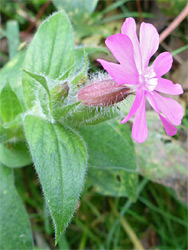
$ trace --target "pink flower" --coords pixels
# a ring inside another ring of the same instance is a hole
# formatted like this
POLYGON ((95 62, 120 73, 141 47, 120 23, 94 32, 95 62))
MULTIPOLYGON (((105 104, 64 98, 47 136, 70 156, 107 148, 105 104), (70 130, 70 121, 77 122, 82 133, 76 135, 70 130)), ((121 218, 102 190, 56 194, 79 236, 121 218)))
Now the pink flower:
POLYGON ((178 95, 183 93, 183 90, 180 84, 174 84, 169 80, 160 77, 169 71, 172 65, 172 55, 168 52, 161 53, 154 61, 151 66, 148 66, 150 58, 152 57, 159 47, 159 35, 156 29, 153 25, 142 22, 140 29, 139 41, 136 32, 136 24, 134 18, 127 18, 121 29, 121 34, 116 34, 107 38, 105 42, 107 46, 119 63, 118 64, 99 59, 97 60, 115 81, 118 85, 125 85, 131 88, 134 88, 136 92, 136 96, 129 113, 120 123, 125 123, 135 114, 136 114, 132 129, 132 138, 139 143, 145 142, 148 134, 145 110, 145 97, 152 107, 158 114, 162 122, 166 132, 170 136, 177 134, 177 128, 173 125, 180 125, 183 115, 183 109, 179 103, 172 99, 163 96, 158 93, 159 92, 172 95, 178 95))

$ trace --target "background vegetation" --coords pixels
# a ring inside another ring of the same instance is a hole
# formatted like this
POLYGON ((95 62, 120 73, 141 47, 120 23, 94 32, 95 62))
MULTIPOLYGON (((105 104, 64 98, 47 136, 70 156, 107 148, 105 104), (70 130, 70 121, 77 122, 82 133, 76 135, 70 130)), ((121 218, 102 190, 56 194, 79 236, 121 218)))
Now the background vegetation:
MULTIPOLYGON (((15 168, 15 186, 28 211, 33 231, 35 249, 172 249, 183 250, 188 248, 187 235, 187 178, 188 178, 186 169, 187 161, 187 131, 188 123, 187 92, 188 88, 187 61, 187 43, 188 39, 187 26, 187 19, 184 19, 161 43, 159 52, 168 51, 174 55, 174 61, 172 69, 168 76, 169 79, 182 84, 185 93, 177 99, 183 106, 185 110, 185 116, 176 136, 172 138, 165 136, 160 125, 152 111, 148 109, 147 115, 150 134, 146 142, 142 145, 135 144, 136 153, 140 176, 137 191, 137 199, 135 203, 124 197, 123 182, 123 176, 117 177, 116 185, 109 185, 109 176, 102 180, 98 179, 95 184, 91 186, 88 179, 91 175, 86 180, 86 185, 79 202, 77 211, 69 226, 56 247, 54 247, 54 230, 51 219, 43 199, 37 175, 32 165, 22 168, 15 168)), ((138 24, 143 21, 149 22, 155 25, 159 32, 163 32, 176 17, 185 7, 186 1, 182 0, 130 1, 126 0, 86 1, 55 0, 51 1, 42 0, 24 1, 7 1, 3 0, 0 5, 2 28, 1 26, 0 61, 1 67, 7 64, 17 53, 27 47, 38 27, 44 19, 57 10, 64 8, 71 19, 75 34, 75 42, 77 46, 85 46, 90 60, 90 74, 102 70, 96 61, 96 57, 113 61, 113 58, 104 46, 104 41, 108 36, 119 32, 124 19, 131 16, 136 18, 138 24)), ((6 165, 9 156, 3 153, 1 148, 0 162, 6 165)), ((0 71, 0 84, 6 72, 6 66, 0 71)), ((16 70, 20 70, 19 60, 15 66, 16 70)), ((13 69, 11 78, 15 77, 13 69)), ((15 167, 15 161, 13 157, 12 163, 15 167)), ((11 161, 7 163, 11 168, 11 161)))

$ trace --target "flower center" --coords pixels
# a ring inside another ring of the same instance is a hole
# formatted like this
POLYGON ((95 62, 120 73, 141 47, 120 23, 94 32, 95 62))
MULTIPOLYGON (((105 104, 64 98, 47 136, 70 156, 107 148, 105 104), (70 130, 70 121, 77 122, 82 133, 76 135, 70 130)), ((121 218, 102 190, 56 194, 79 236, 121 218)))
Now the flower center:
POLYGON ((141 88, 146 91, 150 92, 154 90, 157 85, 158 81, 158 79, 154 77, 156 76, 156 75, 154 71, 151 67, 148 67, 143 74, 139 76, 139 80, 141 88))

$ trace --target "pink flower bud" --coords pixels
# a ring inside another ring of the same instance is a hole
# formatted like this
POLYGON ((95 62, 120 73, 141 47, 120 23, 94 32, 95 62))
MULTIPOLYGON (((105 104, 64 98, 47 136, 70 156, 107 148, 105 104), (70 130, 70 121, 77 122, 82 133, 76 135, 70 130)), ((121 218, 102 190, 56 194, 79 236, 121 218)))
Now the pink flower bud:
POLYGON ((109 106, 115 103, 117 103, 125 99, 129 94, 130 93, 128 93, 130 89, 128 87, 115 83, 113 79, 108 79, 106 80, 102 80, 87 86, 81 89, 78 93, 78 100, 83 102, 82 103, 82 104, 90 106, 109 106))

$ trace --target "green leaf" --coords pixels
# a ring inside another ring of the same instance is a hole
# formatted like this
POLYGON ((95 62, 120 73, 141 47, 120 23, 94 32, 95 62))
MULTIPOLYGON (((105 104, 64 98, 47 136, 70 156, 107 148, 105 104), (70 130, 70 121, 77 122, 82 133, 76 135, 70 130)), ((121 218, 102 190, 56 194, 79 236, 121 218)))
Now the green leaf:
POLYGON ((116 108, 112 107, 102 107, 104 108, 96 107, 91 107, 84 105, 82 105, 81 103, 75 107, 76 108, 71 111, 73 112, 68 113, 67 116, 66 116, 59 120, 60 123, 65 124, 76 127, 81 127, 90 125, 94 125, 114 118, 118 116, 119 116, 118 110, 116 108))
POLYGON ((13 170, 10 169, 0 164, 0 205, 1 203, 0 210, 0 232, 1 236, 0 247, 2 249, 32 249, 32 236, 30 224, 28 215, 18 194, 14 185, 13 170))
POLYGON ((0 144, 0 162, 5 165, 12 168, 23 167, 28 165, 32 163, 32 160, 28 149, 25 142, 20 142, 12 143, 8 142, 10 143, 4 143, 0 144))
POLYGON ((0 96, 1 105, 0 108, 1 117, 3 121, 8 123, 14 120, 18 114, 22 113, 22 108, 18 98, 11 88, 8 82, 7 83, 2 90, 0 96))
POLYGON ((20 87, 21 83, 21 81, 22 73, 20 69, 21 69, 25 55, 25 51, 21 51, 1 69, 0 74, 0 90, 3 88, 7 81, 7 77, 8 79, 13 90, 14 90, 20 87))
POLYGON ((89 17, 89 16, 95 9, 98 2, 98 0, 76 0, 72 1, 66 0, 53 0, 55 7, 59 10, 63 9, 70 15, 68 16, 74 20, 76 19, 77 20, 89 17))
POLYGON ((22 79, 23 81, 23 90, 25 103, 28 108, 31 109, 36 105, 38 89, 39 87, 37 83, 30 75, 25 72, 27 71, 23 71, 22 79))
POLYGON ((79 135, 72 130, 55 123, 51 123, 43 119, 29 115, 25 119, 25 127, 26 135, 29 146, 35 166, 37 172, 41 183, 45 198, 50 210, 56 230, 56 243, 57 243, 60 235, 66 228, 73 214, 83 185, 86 168, 86 162, 87 156, 85 144, 79 135))
POLYGON ((34 37, 27 51, 26 56, 24 63, 24 69, 30 72, 37 74, 42 74, 47 76, 53 79, 57 78, 64 73, 73 66, 74 60, 74 42, 72 28, 69 20, 67 16, 64 11, 56 13, 45 20, 41 25, 34 37))
POLYGON ((8 141, 11 137, 15 136, 14 135, 10 129, 8 129, 4 128, 0 123, 0 143, 1 143, 8 141))
POLYGON ((12 122, 8 123, 4 123, 1 121, 2 124, 0 126, 0 143, 9 142, 25 141, 25 137, 22 124, 23 117, 22 119, 22 114, 18 115, 12 122))
POLYGON ((112 120, 94 126, 90 126, 78 129, 84 137, 87 142, 88 146, 89 159, 88 161, 89 167, 92 167, 101 169, 108 168, 106 169, 125 170, 135 172, 137 171, 137 167, 135 159, 135 155, 133 143, 130 134, 130 130, 128 125, 121 125, 117 120, 112 120))
POLYGON ((22 108, 26 108, 24 106, 23 94, 22 83, 22 74, 21 70, 23 62, 25 55, 25 51, 20 51, 22 52, 17 53, 15 57, 11 60, 1 69, 0 74, 0 91, 3 89, 8 80, 9 83, 12 89, 18 97, 22 105, 22 108))
POLYGON ((129 172, 123 170, 105 169, 99 169, 89 168, 88 173, 87 180, 87 184, 85 185, 89 186, 93 185, 96 192, 97 192, 103 195, 118 197, 125 197, 127 196, 134 201, 135 201, 136 197, 135 189, 137 186, 138 178, 137 174, 129 172))
POLYGON ((104 194, 113 195, 117 192, 117 196, 127 196, 134 200, 136 197, 137 173, 137 167, 132 139, 131 140, 130 131, 128 125, 123 125, 119 124, 116 120, 113 120, 93 126, 90 126, 79 129, 84 138, 87 143, 88 147, 88 156, 89 154, 88 165, 89 168, 88 175, 91 182, 100 192, 104 194), (117 175, 119 175, 121 180, 117 179, 117 175), (110 180, 112 181, 107 181, 107 175, 110 180))
POLYGON ((75 49, 75 59, 76 59, 74 67, 74 70, 75 72, 79 65, 80 68, 80 64, 83 60, 84 62, 84 64, 81 70, 71 82, 72 85, 74 85, 78 84, 82 77, 83 79, 84 75, 87 75, 88 63, 85 50, 82 50, 80 54, 78 50, 79 49, 75 49))
POLYGON ((26 106, 27 105, 30 109, 34 107, 38 107, 38 109, 34 109, 33 112, 39 113, 39 109, 41 108, 43 113, 48 117, 50 118, 51 110, 52 109, 51 104, 51 96, 48 85, 47 80, 45 77, 40 75, 34 74, 25 70, 23 70, 23 84, 24 88, 23 88, 26 106))
POLYGON ((6 25, 6 35, 8 40, 9 54, 10 59, 12 59, 17 52, 18 52, 18 48, 20 43, 20 39, 19 30, 18 22, 14 20, 10 20, 12 21, 8 21, 6 25))
POLYGON ((37 83, 41 84, 44 88, 50 97, 50 94, 46 78, 45 77, 40 75, 34 74, 25 70, 22 71, 25 72, 27 74, 33 79, 37 81, 37 83))
POLYGON ((72 112, 74 112, 74 111, 76 107, 76 106, 80 104, 80 101, 78 102, 68 105, 60 107, 54 110, 54 118, 63 124, 64 120, 68 119, 65 117, 70 116, 71 116, 72 112))

